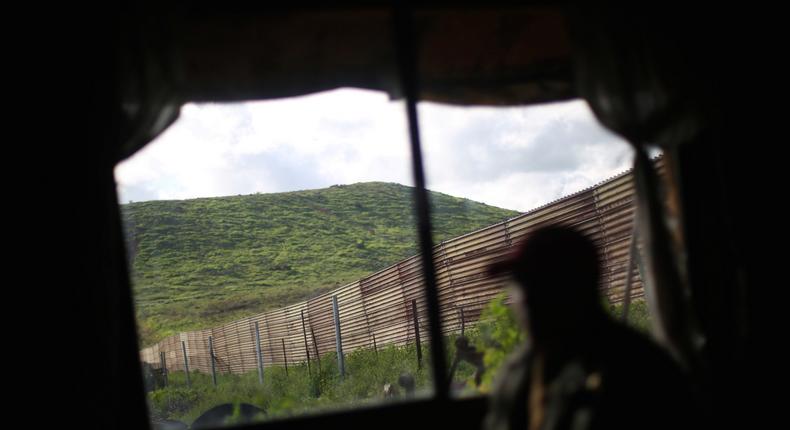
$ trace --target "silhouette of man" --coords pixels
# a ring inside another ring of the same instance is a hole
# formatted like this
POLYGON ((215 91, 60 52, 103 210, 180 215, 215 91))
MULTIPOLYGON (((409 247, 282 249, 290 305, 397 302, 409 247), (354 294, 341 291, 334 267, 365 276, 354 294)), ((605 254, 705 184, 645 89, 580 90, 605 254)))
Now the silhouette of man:
POLYGON ((610 318, 603 308, 597 289, 600 273, 600 261, 596 248, 591 240, 570 227, 551 226, 535 230, 508 258, 491 266, 488 271, 493 275, 509 274, 514 283, 511 292, 517 314, 528 334, 528 344, 514 353, 503 367, 493 388, 489 413, 485 423, 488 430, 520 429, 663 429, 690 428, 696 424, 696 412, 687 378, 666 352, 644 336, 610 318))

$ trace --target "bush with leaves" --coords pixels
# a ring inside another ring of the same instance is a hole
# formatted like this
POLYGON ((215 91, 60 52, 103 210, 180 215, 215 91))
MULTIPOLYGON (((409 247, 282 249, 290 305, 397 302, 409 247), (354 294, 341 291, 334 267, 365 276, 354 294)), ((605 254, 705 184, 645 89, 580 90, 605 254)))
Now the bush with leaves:
MULTIPOLYGON (((484 309, 478 322, 473 328, 467 330, 466 335, 477 350, 483 352, 483 360, 485 368, 480 387, 474 390, 474 369, 468 365, 460 365, 455 379, 466 380, 466 393, 475 392, 485 393, 489 391, 499 369, 506 359, 516 348, 526 340, 526 333, 520 325, 514 310, 507 303, 507 294, 503 292, 494 298, 484 309)), ((454 337, 451 337, 450 346, 448 353, 448 357, 454 357, 454 337)))

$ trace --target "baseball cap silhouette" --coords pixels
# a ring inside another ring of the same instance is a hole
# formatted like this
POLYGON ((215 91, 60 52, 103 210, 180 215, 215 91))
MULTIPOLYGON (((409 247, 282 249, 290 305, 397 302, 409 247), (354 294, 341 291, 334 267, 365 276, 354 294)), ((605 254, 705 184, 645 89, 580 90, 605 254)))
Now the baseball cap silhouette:
POLYGON ((599 303, 597 288, 600 274, 600 264, 599 255, 593 240, 572 227, 560 225, 551 225, 528 232, 522 241, 503 259, 490 265, 487 272, 492 276, 511 275, 527 293, 530 302, 539 301, 567 301, 586 306, 599 303))

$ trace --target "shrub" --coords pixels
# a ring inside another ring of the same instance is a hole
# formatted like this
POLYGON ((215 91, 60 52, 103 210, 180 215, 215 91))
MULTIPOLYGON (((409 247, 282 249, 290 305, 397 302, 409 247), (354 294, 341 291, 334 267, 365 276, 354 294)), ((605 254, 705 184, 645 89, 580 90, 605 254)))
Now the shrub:
POLYGON ((484 351, 484 359, 485 371, 482 377, 480 392, 488 392, 499 369, 509 355, 521 344, 526 341, 526 333, 519 323, 516 314, 512 307, 506 304, 507 294, 503 292, 494 298, 484 310, 481 315, 480 320, 474 330, 476 335, 473 341, 478 350, 484 351))

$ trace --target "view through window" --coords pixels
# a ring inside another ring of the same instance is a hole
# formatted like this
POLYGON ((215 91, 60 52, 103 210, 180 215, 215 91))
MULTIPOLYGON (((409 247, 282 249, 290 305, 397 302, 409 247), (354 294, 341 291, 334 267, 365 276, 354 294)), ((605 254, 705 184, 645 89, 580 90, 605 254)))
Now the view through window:
MULTIPOLYGON (((487 267, 511 251, 514 245, 536 228, 554 224, 570 225, 596 241, 602 260, 602 278, 599 285, 604 306, 617 318, 622 314, 634 209, 632 181, 629 171, 634 153, 628 143, 601 127, 584 101, 577 100, 529 107, 455 107, 426 103, 420 105, 419 110, 427 183, 433 197, 446 194, 463 203, 456 208, 448 208, 435 199, 433 215, 436 245, 434 249, 443 329, 447 337, 447 360, 452 395, 472 395, 489 393, 506 358, 526 341, 528 334, 519 323, 511 298, 512 288, 518 288, 506 277, 490 277, 487 267), (459 237, 441 230, 446 220, 473 217, 479 206, 500 216, 497 221, 459 237)), ((638 268, 633 264, 630 297, 635 298, 628 323, 643 331, 649 329, 649 318, 643 296, 638 268)))
MULTIPOLYGON (((186 104, 178 121, 153 142, 115 168, 135 298, 140 350, 153 424, 176 420, 191 425, 241 422, 247 419, 274 419, 329 409, 432 396, 430 341, 413 203, 412 176, 403 102, 390 101, 385 94, 365 90, 341 89, 297 98, 230 104, 186 104)), ((627 237, 630 212, 620 210, 629 194, 621 174, 629 168, 632 154, 627 144, 601 128, 582 101, 515 108, 463 108, 424 103, 419 106, 427 181, 432 208, 437 274, 448 364, 455 395, 486 393, 506 355, 527 335, 515 325, 503 279, 487 279, 484 267, 536 224, 548 220, 574 222, 615 251, 627 237), (458 353, 462 334, 470 353, 458 353)), ((623 252, 616 251, 601 286, 613 303, 623 299, 623 252)))

